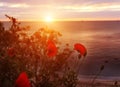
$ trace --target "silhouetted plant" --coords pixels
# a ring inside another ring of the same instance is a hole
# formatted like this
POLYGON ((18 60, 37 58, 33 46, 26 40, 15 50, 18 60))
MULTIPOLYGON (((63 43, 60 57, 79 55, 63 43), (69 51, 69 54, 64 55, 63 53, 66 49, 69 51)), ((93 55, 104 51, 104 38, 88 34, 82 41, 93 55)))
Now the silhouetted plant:
POLYGON ((77 86, 78 78, 77 80, 77 75, 74 71, 68 70, 68 72, 64 73, 63 78, 62 76, 62 81, 63 87, 76 87, 77 86))
POLYGON ((101 65, 99 71, 98 72, 93 79, 91 83, 92 83, 92 87, 94 87, 94 83, 97 78, 101 73, 104 69, 104 65, 101 65))
POLYGON ((56 52, 58 51, 57 46, 59 47, 59 43, 58 39, 61 35, 59 31, 58 33, 57 31, 44 28, 39 29, 31 34, 28 34, 28 32, 32 32, 30 29, 30 27, 21 27, 19 22, 16 19, 16 18, 5 15, 8 19, 9 18, 12 23, 11 27, 7 30, 3 27, 2 23, 0 23, 0 87, 7 87, 6 85, 5 85, 7 81, 12 84, 8 86, 9 87, 13 87, 18 76, 21 72, 25 72, 29 75, 28 76, 35 87, 76 87, 77 83, 77 77, 76 73, 70 70, 65 71, 68 67, 66 63, 68 56, 69 52, 67 55, 62 52, 56 52))

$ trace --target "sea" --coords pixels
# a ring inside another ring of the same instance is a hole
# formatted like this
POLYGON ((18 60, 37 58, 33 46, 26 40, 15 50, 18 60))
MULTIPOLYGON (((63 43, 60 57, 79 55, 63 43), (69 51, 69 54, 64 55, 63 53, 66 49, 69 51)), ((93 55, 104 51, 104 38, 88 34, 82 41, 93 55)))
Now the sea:
MULTIPOLYGON (((80 73, 79 71, 80 76, 84 78, 89 77, 98 73, 99 73, 101 65, 104 65, 104 70, 102 70, 98 78, 116 80, 120 80, 120 21, 58 21, 49 23, 41 22, 21 22, 21 26, 30 26, 30 28, 34 31, 43 27, 53 29, 60 32, 62 35, 63 36, 59 39, 62 45, 62 47, 65 47, 65 43, 69 43, 71 50, 73 49, 73 45, 76 43, 80 43, 84 45, 87 49, 87 55, 84 60, 84 62, 80 67, 80 73), (107 64, 106 62, 107 60, 107 64)), ((7 30, 9 28, 11 24, 10 22, 3 22, 3 23, 7 30)))

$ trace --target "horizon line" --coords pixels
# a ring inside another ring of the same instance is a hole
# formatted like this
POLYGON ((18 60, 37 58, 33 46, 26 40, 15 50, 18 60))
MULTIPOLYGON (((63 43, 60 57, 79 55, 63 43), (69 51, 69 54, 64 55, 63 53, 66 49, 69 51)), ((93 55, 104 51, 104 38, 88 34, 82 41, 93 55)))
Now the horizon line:
MULTIPOLYGON (((51 22, 55 22, 68 21, 120 21, 120 19, 55 19, 51 22)), ((46 22, 46 21, 42 19, 42 20, 31 19, 27 20, 28 19, 24 20, 20 19, 20 21, 17 17, 16 19, 21 22, 23 21, 26 22, 46 22)), ((0 22, 3 22, 1 21, 6 22, 11 20, 4 20, 0 19, 0 22)))

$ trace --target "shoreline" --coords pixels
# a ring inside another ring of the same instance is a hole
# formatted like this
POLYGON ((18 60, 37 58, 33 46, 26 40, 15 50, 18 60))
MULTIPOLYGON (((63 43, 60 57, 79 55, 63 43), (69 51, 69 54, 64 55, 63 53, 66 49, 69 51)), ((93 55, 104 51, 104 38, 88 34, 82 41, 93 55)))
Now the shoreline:
POLYGON ((102 78, 102 76, 98 77, 94 82, 94 84, 92 84, 93 76, 89 76, 88 79, 86 76, 81 78, 79 75, 79 77, 78 83, 77 87, 94 87, 92 86, 97 87, 106 87, 115 86, 116 87, 120 86, 120 79, 118 76, 116 80, 115 77, 108 77, 104 78, 106 77, 102 78), (116 83, 117 81, 117 85, 116 83), (100 79, 100 77, 101 77, 101 78, 100 79))

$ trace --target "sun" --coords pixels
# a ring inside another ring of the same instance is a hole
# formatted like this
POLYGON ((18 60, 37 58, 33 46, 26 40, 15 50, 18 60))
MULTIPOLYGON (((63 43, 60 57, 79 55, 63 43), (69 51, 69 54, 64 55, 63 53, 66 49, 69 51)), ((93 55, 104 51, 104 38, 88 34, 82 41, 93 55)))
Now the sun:
POLYGON ((53 18, 50 16, 46 16, 45 18, 45 22, 53 22, 53 18))

